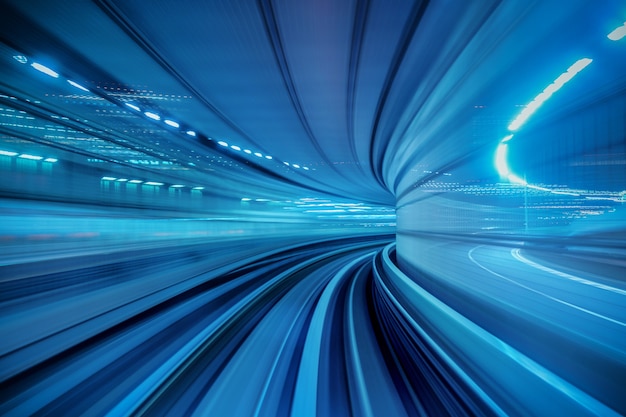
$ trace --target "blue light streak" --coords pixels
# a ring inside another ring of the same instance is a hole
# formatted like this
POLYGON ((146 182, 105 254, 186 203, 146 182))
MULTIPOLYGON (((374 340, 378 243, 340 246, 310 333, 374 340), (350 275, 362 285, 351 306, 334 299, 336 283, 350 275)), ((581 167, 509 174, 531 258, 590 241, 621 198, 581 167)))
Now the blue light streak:
POLYGON ((589 65, 593 61, 588 58, 584 58, 577 61, 569 67, 567 71, 560 75, 554 82, 549 85, 528 104, 523 109, 508 127, 509 131, 516 131, 540 108, 542 104, 550 98, 554 93, 560 89, 577 74, 589 65))

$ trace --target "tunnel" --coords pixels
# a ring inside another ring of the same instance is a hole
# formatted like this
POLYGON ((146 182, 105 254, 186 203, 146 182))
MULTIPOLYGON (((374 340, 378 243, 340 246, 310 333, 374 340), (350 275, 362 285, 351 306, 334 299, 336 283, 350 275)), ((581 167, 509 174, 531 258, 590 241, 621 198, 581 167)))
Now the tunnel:
POLYGON ((384 416, 626 416, 626 4, 620 0, 188 0, 0 0, 0 416, 384 416))

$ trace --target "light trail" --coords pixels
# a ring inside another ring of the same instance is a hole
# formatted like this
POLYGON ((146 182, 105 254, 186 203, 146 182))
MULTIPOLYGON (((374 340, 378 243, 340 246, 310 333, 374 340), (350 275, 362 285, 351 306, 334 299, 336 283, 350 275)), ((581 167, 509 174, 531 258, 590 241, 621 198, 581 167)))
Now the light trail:
POLYGON ((600 314, 579 306, 549 295, 518 282, 517 281, 498 273, 488 268, 476 261, 472 255, 474 251, 483 246, 477 246, 468 252, 468 257, 475 265, 491 274, 514 284, 519 287, 561 304, 593 316, 623 327, 626 327, 626 323, 600 314))
POLYGON ((537 263, 526 258, 520 253, 520 249, 512 249, 511 252, 512 256, 519 261, 524 263, 532 267, 540 270, 566 279, 597 288, 615 293, 621 295, 626 295, 626 290, 621 289, 575 276, 564 272, 553 269, 537 263))

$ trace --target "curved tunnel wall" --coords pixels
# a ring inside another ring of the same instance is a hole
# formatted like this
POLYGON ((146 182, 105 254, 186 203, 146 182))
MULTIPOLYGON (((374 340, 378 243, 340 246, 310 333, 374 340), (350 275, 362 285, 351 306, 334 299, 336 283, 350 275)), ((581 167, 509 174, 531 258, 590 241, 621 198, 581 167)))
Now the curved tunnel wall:
MULTIPOLYGON (((42 36, 44 24, 14 29, 24 37, 3 40, 0 86, 0 414, 7 415, 385 415, 626 415, 622 392, 626 373, 625 249, 626 107, 623 51, 605 39, 581 42, 594 61, 552 97, 519 129, 508 131, 509 122, 579 57, 547 53, 575 38, 578 28, 567 21, 609 14, 580 1, 563 11, 560 2, 465 4, 452 14, 441 2, 417 2, 393 17, 399 23, 408 15, 396 49, 366 43, 367 9, 383 21, 387 4, 373 2, 356 14, 353 38, 362 42, 369 64, 389 57, 394 63, 386 80, 384 68, 370 73, 350 69, 351 85, 376 105, 376 89, 362 81, 383 78, 381 106, 368 108, 379 119, 359 121, 358 133, 374 125, 371 135, 336 154, 359 156, 361 161, 281 161, 273 153, 225 138, 213 138, 158 109, 185 114, 199 104, 186 94, 167 94, 118 82, 102 68, 95 68, 103 81, 68 82, 97 66, 71 48, 70 43, 42 36), (32 66, 38 44, 55 45, 64 63, 55 77, 32 66), (523 55, 535 49, 544 60, 539 68, 523 55), (554 15, 554 25, 536 25, 538 16, 554 15), (498 159, 498 148, 506 143, 506 160, 498 159), (442 50, 431 48, 436 33, 442 50)), ((259 2, 248 15, 267 19, 256 26, 272 30, 275 48, 281 19, 290 15, 275 2, 259 2)), ((293 104, 305 118, 306 102, 296 95, 296 76, 286 84, 293 104)), ((276 57, 283 77, 288 77, 289 52, 276 57)), ((181 86, 168 77, 163 84, 178 92, 181 86)), ((120 10, 109 8, 108 13, 123 22, 120 10)), ((113 2, 85 3, 90 10, 113 2)), ((214 3, 228 11, 234 3, 214 3)), ((291 139, 285 146, 298 151, 291 139)))

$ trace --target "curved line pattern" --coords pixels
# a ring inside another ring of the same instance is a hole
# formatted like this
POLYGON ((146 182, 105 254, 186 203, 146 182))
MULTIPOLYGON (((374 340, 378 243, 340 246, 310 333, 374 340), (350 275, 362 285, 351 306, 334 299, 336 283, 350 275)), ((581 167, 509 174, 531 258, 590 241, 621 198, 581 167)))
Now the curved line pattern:
POLYGON ((382 169, 382 162, 383 158, 380 158, 380 152, 376 152, 376 148, 385 149, 384 143, 380 143, 381 139, 377 137, 380 124, 385 105, 394 81, 398 72, 412 38, 424 14, 429 3, 429 0, 423 0, 415 3, 405 26, 401 32, 402 34, 398 43, 392 59, 390 69, 383 84, 382 93, 377 104, 374 119, 370 142, 370 165, 374 172, 376 180, 381 186, 386 187, 383 176, 382 169))
POLYGON ((295 83, 290 71, 288 62, 281 38, 279 26, 274 11, 271 0, 259 0, 258 4, 268 36, 270 40, 276 61, 281 73, 287 91, 294 109, 311 143, 327 165, 336 172, 341 175, 331 161, 329 161, 324 150, 319 144, 308 121, 300 100, 295 83))
MULTIPOLYGON (((355 161, 359 160, 356 150, 356 146, 357 140, 355 136, 355 113, 357 85, 359 70, 359 64, 361 56, 361 50, 365 35, 370 6, 370 0, 359 0, 355 7, 356 12, 353 25, 351 46, 350 53, 349 69, 347 85, 348 89, 346 97, 348 101, 346 106, 347 114, 347 120, 348 140, 351 153, 355 161)), ((361 172, 364 172, 363 168, 359 163, 358 167, 361 172)))
POLYGON ((378 415, 542 415, 553 409, 572 415, 618 415, 613 410, 462 315, 417 284, 395 265, 395 245, 386 236, 322 241, 285 250, 252 254, 246 259, 230 259, 216 265, 194 247, 163 250, 159 258, 137 254, 122 261, 91 267, 76 259, 73 272, 49 275, 30 274, 0 284, 4 298, 0 306, 7 320, 2 326, 18 323, 26 328, 18 340, 2 341, 0 355, 0 414, 10 416, 41 414, 64 415, 249 415, 253 416, 378 415), (75 323, 70 312, 81 309, 83 320, 75 323), (38 316, 44 303, 48 320, 42 322, 38 316))
POLYGON ((216 115, 231 128, 252 143, 256 143, 249 135, 239 128, 239 126, 231 120, 215 106, 188 81, 158 52, 157 48, 150 43, 130 22, 119 9, 115 4, 107 0, 96 0, 95 3, 136 43, 156 62, 169 74, 173 77, 207 107, 207 109, 216 115))

